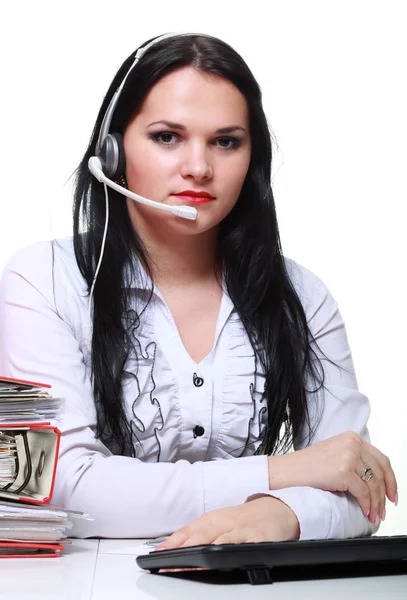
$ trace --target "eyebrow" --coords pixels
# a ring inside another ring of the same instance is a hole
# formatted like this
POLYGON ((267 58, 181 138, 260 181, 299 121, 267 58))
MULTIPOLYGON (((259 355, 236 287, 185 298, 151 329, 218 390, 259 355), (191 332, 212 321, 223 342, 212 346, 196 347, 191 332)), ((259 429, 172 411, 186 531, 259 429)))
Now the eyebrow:
MULTIPOLYGON (((164 125, 171 129, 176 129, 184 131, 186 130, 186 127, 180 124, 168 121, 162 120, 164 121, 158 121, 150 123, 148 127, 159 124, 164 125)), ((227 127, 218 129, 215 133, 218 134, 225 134, 232 133, 239 130, 246 133, 246 129, 237 125, 227 127)))

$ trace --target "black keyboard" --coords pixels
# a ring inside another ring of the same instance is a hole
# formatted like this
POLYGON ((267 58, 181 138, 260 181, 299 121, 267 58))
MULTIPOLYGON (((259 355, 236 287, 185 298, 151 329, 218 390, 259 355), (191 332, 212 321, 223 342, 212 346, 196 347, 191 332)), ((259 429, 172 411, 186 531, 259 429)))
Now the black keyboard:
MULTIPOLYGON (((344 539, 306 540, 299 541, 243 544, 207 545, 154 552, 136 557, 137 563, 142 568, 158 574, 161 570, 182 569, 186 572, 196 569, 213 570, 225 572, 242 571, 252 584, 272 583, 273 580, 329 577, 378 575, 400 573, 407 573, 407 536, 372 536, 344 539)), ((195 571, 202 575, 205 571, 195 571)))

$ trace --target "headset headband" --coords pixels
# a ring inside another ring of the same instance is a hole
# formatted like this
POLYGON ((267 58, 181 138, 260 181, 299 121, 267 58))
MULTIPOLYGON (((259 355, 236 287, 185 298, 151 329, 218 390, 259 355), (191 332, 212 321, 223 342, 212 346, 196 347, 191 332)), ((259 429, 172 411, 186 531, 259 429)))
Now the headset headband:
POLYGON ((165 39, 181 36, 198 35, 202 36, 203 34, 189 33, 185 32, 183 33, 170 33, 162 35, 137 50, 132 64, 123 79, 120 85, 115 92, 110 102, 103 119, 99 135, 96 146, 96 154, 99 153, 108 134, 115 109, 119 98, 123 88, 130 73, 145 53, 154 45, 165 39))

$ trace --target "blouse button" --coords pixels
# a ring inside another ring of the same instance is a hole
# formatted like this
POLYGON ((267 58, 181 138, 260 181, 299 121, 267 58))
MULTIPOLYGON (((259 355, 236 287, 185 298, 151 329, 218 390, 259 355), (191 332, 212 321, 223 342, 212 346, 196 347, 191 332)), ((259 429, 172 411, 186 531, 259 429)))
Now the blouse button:
POLYGON ((204 428, 202 426, 196 425, 193 430, 194 434, 194 438, 199 437, 201 437, 205 432, 204 428))
POLYGON ((193 375, 193 382, 196 387, 200 387, 203 385, 204 381, 204 379, 200 377, 195 373, 193 375))

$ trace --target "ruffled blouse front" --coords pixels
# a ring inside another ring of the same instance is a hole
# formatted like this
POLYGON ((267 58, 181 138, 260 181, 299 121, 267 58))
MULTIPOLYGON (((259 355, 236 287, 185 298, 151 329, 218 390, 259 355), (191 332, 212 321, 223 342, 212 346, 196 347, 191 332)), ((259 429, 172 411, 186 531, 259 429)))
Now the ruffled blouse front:
POLYGON ((123 379, 128 418, 131 424, 136 457, 148 462, 187 460, 191 462, 213 460, 253 455, 257 449, 267 420, 267 405, 263 396, 264 378, 247 335, 228 295, 224 290, 212 350, 201 362, 195 363, 185 349, 171 314, 160 292, 155 290, 149 303, 143 312, 140 324, 133 336, 133 343, 136 350, 127 362, 123 379))

